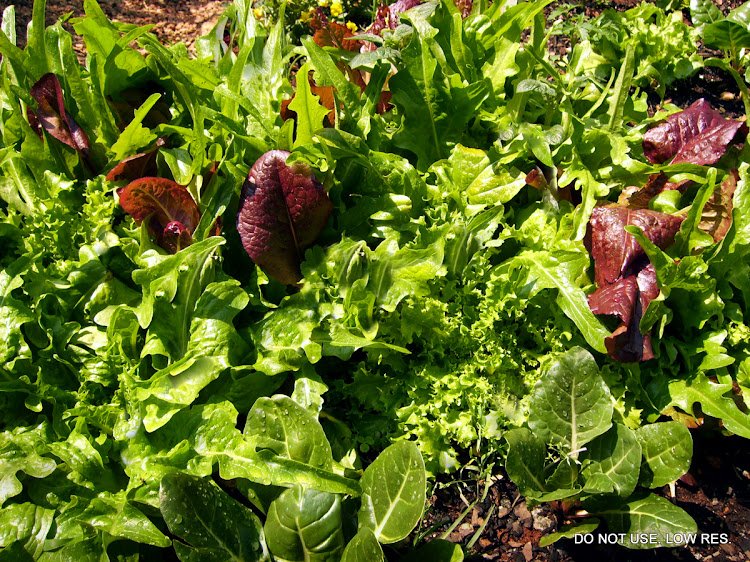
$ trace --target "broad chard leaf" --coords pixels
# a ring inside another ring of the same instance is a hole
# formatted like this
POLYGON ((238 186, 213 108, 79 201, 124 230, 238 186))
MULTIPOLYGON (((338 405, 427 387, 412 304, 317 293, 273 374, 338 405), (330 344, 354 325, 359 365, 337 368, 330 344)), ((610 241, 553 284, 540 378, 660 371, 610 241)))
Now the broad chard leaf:
POLYGON ((159 497, 160 510, 170 531, 182 540, 175 540, 173 544, 180 559, 184 561, 213 560, 219 561, 228 560, 264 561, 270 559, 261 523, 256 515, 203 478, 178 472, 164 476, 161 482, 159 497))
POLYGON ((683 510, 662 497, 652 494, 640 499, 635 499, 619 507, 615 507, 598 513, 607 523, 610 532, 625 534, 623 545, 629 548, 638 549, 650 549, 660 546, 670 546, 667 535, 697 533, 697 526, 694 520, 683 510), (655 533, 657 542, 641 540, 636 542, 636 538, 655 533))
POLYGON ((370 527, 361 527, 356 534, 347 545, 343 552, 341 562, 385 562, 385 557, 381 546, 370 527))
POLYGON ((283 151, 272 151, 263 155, 253 166, 243 187, 237 221, 237 227, 245 249, 252 259, 269 274, 283 283, 293 285, 301 280, 300 264, 305 250, 313 244, 324 228, 333 210, 333 206, 325 190, 310 168, 299 162, 287 167, 286 160, 290 153, 283 151))
POLYGON ((536 436, 548 442, 565 447, 572 454, 578 454, 584 445, 609 429, 614 409, 613 399, 608 388, 602 379, 595 361, 589 352, 578 346, 560 355, 552 365, 547 373, 534 387, 529 404, 529 427, 536 436))
POLYGON ((628 497, 634 490, 638 482, 641 462, 641 447, 634 431, 619 423, 615 423, 607 432, 597 437, 588 444, 586 452, 581 455, 580 459, 583 465, 581 474, 585 482, 584 492, 599 494, 615 494, 621 497, 628 497))
POLYGON ((359 511, 358 516, 360 527, 367 527, 371 529, 380 543, 389 544, 400 540, 407 536, 418 523, 422 515, 426 499, 426 474, 423 459, 415 443, 407 441, 398 441, 384 450, 378 457, 365 471, 360 482, 362 489, 362 506, 359 511))
POLYGON ((302 487, 298 485, 285 491, 271 504, 264 528, 265 533, 268 538, 268 544, 276 560, 287 562, 338 562, 341 558, 345 543, 342 524, 342 507, 341 496, 302 487))
POLYGON ((330 445, 323 429, 314 414, 298 404, 288 396, 277 395, 272 398, 258 398, 248 415, 244 431, 245 438, 259 449, 268 449, 274 452, 277 456, 297 461, 331 471, 333 459, 330 445))
POLYGON ((544 473, 546 454, 546 447, 544 441, 534 435, 526 428, 517 428, 506 432, 503 436, 506 440, 509 446, 505 461, 505 469, 509 477, 518 488, 520 493, 527 497, 532 498, 549 491, 545 482, 544 473))
POLYGON ((650 488, 658 488, 675 481, 688 471, 693 453, 693 442, 689 429, 683 424, 676 421, 668 421, 641 426, 636 431, 636 436, 641 445, 643 453, 643 461, 640 478, 640 484, 650 488))

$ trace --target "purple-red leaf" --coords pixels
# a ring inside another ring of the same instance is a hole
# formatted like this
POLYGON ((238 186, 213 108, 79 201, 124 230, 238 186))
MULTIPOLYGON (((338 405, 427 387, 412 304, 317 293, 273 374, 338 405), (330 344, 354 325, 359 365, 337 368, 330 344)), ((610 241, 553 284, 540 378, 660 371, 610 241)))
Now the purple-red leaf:
POLYGON ((747 125, 741 121, 724 118, 720 113, 712 108, 703 98, 692 104, 688 109, 668 117, 666 122, 646 132, 643 141, 644 154, 650 162, 660 164, 670 161, 674 164, 679 163, 688 163, 702 165, 709 165, 718 161, 738 134, 744 138, 748 131, 747 125))
POLYGON ((287 167, 286 160, 290 153, 283 151, 272 151, 261 156, 251 169, 242 191, 237 227, 245 249, 252 259, 269 274, 285 284, 296 284, 301 278, 300 263, 305 249, 312 245, 324 228, 333 210, 333 206, 326 192, 309 167, 299 163, 287 167))
POLYGON ((78 151, 86 158, 88 157, 89 143, 88 137, 78 124, 65 109, 62 89, 58 78, 52 73, 47 73, 38 80, 31 88, 30 95, 38 103, 35 113, 28 109, 27 114, 31 126, 41 138, 43 128, 53 137, 78 151))
POLYGON ((640 330, 640 321, 650 302, 659 295, 659 290, 654 267, 650 264, 636 274, 617 280, 615 283, 601 287, 589 296, 589 305, 593 313, 617 316, 623 321, 610 337, 605 338, 605 345, 609 354, 613 359, 623 362, 645 361, 654 357, 649 333, 642 334, 640 330))
POLYGON ((659 248, 664 249, 673 243, 683 218, 645 209, 634 210, 619 206, 609 206, 607 207, 596 207, 592 212, 589 224, 586 243, 595 262, 595 280, 599 287, 611 284, 640 270, 647 261, 644 251, 635 238, 624 230, 624 226, 633 225, 640 227, 648 238, 659 248))
POLYGON ((169 179, 152 177, 146 177, 134 181, 118 191, 120 206, 139 223, 149 218, 148 229, 157 239, 160 246, 173 253, 192 242, 192 234, 200 221, 200 213, 194 200, 186 188, 169 179))
POLYGON ((193 240, 191 231, 181 223, 176 220, 167 224, 163 230, 159 239, 159 245, 172 254, 192 244, 193 240))
POLYGON ((157 169, 156 158, 159 148, 165 145, 164 139, 158 139, 155 147, 145 152, 134 155, 123 160, 112 169, 106 176, 106 181, 115 181, 122 180, 133 181, 145 177, 153 177, 157 175, 157 169))

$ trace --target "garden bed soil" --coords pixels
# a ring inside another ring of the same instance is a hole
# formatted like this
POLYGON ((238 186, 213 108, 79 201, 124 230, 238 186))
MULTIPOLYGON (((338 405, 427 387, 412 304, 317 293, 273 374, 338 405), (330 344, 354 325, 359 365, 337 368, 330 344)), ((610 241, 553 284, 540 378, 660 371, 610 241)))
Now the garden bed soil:
MULTIPOLYGON (((716 427, 693 430, 695 446, 692 467, 686 478, 676 484, 673 496, 669 486, 659 490, 660 494, 684 509, 696 520, 700 533, 726 534, 729 540, 724 544, 699 544, 682 547, 634 551, 615 545, 600 544, 599 534, 594 534, 594 545, 577 545, 573 540, 563 539, 548 547, 539 547, 539 540, 568 521, 568 516, 547 505, 531 507, 502 472, 495 475, 484 499, 467 509, 484 490, 483 482, 439 478, 428 501, 428 508, 419 528, 393 551, 398 552, 414 542, 444 537, 467 548, 468 560, 526 562, 535 561, 564 562, 576 560, 605 559, 611 562, 640 561, 687 561, 737 562, 750 560, 750 441, 737 437, 718 437, 716 427), (449 528, 459 519, 459 523, 448 533, 449 528)), ((153 32, 165 43, 183 42, 191 49, 196 38, 209 32, 228 3, 217 0, 111 0, 101 2, 102 8, 110 19, 141 25, 154 25, 153 32)), ((714 69, 706 69, 668 89, 665 100, 683 107, 702 97, 728 115, 737 117, 743 114, 743 106, 736 86, 730 77, 714 69)), ((83 16, 82 1, 61 0, 47 5, 47 25, 62 17, 83 16)), ((605 8, 627 9, 638 4, 637 0, 618 0, 614 2, 579 2, 571 13, 594 17, 605 8)), ((17 33, 22 44, 32 7, 32 0, 16 1, 17 33)), ((725 13, 743 2, 736 0, 713 0, 725 13)), ((553 39, 552 48, 562 54, 566 47, 565 42, 553 39)), ((655 109, 661 101, 654 96, 652 100, 655 109)), ((3 10, 9 3, 3 0, 0 6, 3 10)), ((82 52, 80 37, 76 48, 82 52)))

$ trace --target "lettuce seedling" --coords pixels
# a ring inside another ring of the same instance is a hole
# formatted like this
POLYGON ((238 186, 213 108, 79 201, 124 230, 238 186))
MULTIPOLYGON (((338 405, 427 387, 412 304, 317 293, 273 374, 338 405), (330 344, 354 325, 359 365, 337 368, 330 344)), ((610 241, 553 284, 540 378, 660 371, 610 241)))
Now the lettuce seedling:
POLYGON ((242 190, 237 226, 244 248, 253 260, 270 275, 286 284, 295 284, 302 278, 300 264, 304 251, 312 245, 324 228, 333 210, 333 206, 325 190, 310 168, 302 163, 296 162, 290 166, 285 163, 290 152, 276 150, 268 152, 259 158, 252 167, 242 190))

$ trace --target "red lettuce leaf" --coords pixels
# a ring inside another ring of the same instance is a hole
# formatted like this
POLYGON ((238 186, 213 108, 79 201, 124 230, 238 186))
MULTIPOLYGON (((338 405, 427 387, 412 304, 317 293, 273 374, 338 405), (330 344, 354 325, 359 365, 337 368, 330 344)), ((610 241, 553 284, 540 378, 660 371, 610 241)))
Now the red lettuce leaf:
POLYGON ((333 206, 326 192, 309 167, 296 163, 291 166, 285 165, 289 152, 276 150, 266 153, 254 164, 243 187, 237 221, 237 227, 245 249, 252 259, 269 274, 285 284, 296 284, 301 278, 300 263, 305 249, 311 246, 323 230, 333 210, 333 206))
POLYGON ((158 173, 156 159, 159 148, 165 145, 165 140, 160 138, 153 149, 134 155, 123 160, 114 167, 106 176, 106 181, 116 181, 123 180, 132 181, 146 177, 155 177, 158 173))
POLYGON ((648 238, 659 248, 664 249, 673 243, 675 236, 684 218, 644 209, 630 209, 619 206, 609 206, 607 207, 596 207, 592 212, 585 242, 595 262, 595 280, 599 287, 611 284, 622 278, 630 276, 640 270, 648 262, 645 253, 635 238, 624 230, 624 226, 633 225, 640 227, 648 238))
POLYGON ((167 224, 158 238, 160 246, 172 254, 192 244, 193 240, 191 231, 184 225, 178 221, 174 221, 167 224))
POLYGON ((192 235, 199 223, 200 215, 197 205, 186 188, 169 179, 152 177, 137 179, 118 191, 120 206, 139 223, 149 218, 148 227, 161 247, 173 253, 192 242, 192 235))
POLYGON ((346 26, 336 22, 330 22, 319 8, 320 14, 316 14, 313 25, 315 29, 313 40, 319 47, 334 47, 355 52, 359 52, 362 42, 358 40, 354 40, 348 39, 354 35, 346 26))
POLYGON ((656 274, 653 265, 649 264, 636 274, 617 280, 615 283, 601 287, 589 296, 589 306, 595 314, 615 315, 623 321, 610 337, 605 338, 605 345, 611 358, 621 362, 631 362, 648 360, 654 357, 649 333, 642 334, 640 330, 640 321, 650 302, 659 295, 656 274))
POLYGON ((36 111, 27 108, 27 116, 31 126, 40 137, 42 136, 42 129, 46 130, 51 136, 69 146, 82 154, 84 158, 88 158, 89 142, 87 135, 65 109, 62 89, 58 78, 52 73, 46 73, 31 88, 30 95, 37 103, 36 111))
POLYGON ((651 163, 661 164, 670 161, 674 164, 679 163, 689 163, 701 165, 709 165, 718 161, 738 134, 744 138, 748 131, 747 125, 741 121, 724 118, 720 113, 712 108, 703 98, 692 104, 687 110, 668 116, 667 121, 646 132, 643 141, 644 154, 651 163))

